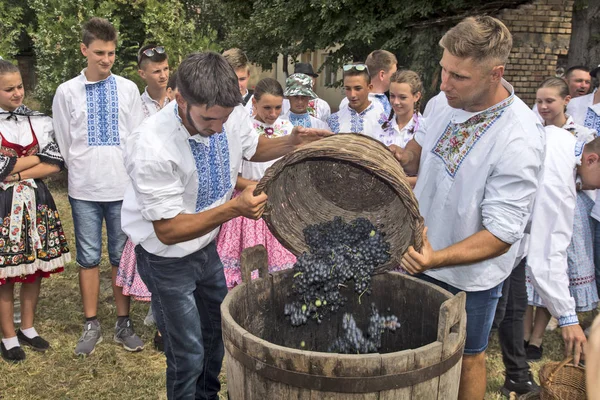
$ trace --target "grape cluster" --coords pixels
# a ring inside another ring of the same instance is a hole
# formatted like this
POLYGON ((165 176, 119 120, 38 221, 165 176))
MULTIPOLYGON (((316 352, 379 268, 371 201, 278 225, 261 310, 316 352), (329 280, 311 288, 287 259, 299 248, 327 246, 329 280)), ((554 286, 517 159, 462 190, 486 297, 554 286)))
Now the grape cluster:
POLYGON ((355 292, 359 294, 359 302, 364 294, 371 294, 371 275, 377 266, 387 263, 390 259, 390 244, 385 239, 385 233, 381 232, 366 218, 358 218, 346 224, 341 217, 336 217, 331 221, 309 226, 304 229, 305 241, 311 250, 299 256, 294 266, 293 285, 294 302, 285 305, 284 312, 294 326, 305 324, 311 317, 319 324, 328 313, 334 313, 348 301, 340 292, 340 288, 353 285, 355 292))
POLYGON ((328 350, 328 352, 333 352, 349 354, 357 354, 376 353, 381 346, 381 338, 385 330, 394 331, 401 326, 397 317, 393 315, 381 316, 374 303, 372 304, 370 317, 366 336, 363 332, 357 325, 354 316, 349 313, 344 313, 342 322, 343 334, 335 340, 328 350))

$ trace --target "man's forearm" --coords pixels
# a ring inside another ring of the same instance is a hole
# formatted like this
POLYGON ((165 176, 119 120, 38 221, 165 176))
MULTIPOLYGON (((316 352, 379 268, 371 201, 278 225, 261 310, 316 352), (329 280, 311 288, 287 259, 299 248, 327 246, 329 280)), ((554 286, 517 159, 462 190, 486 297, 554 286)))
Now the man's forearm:
POLYGON ((173 218, 153 221, 154 229, 159 240, 166 245, 172 245, 201 237, 209 233, 224 223, 240 215, 240 213, 235 206, 236 199, 233 199, 218 207, 195 214, 180 214, 173 218))
POLYGON ((416 176, 419 170, 420 158, 422 149, 420 145, 413 138, 407 145, 404 150, 405 154, 405 158, 402 162, 402 166, 405 172, 409 176, 416 176))
POLYGON ((457 243, 446 248, 435 252, 434 259, 434 268, 439 267, 470 264, 479 262, 499 256, 505 253, 509 250, 511 245, 503 242, 487 230, 483 230, 457 243))
POLYGON ((40 164, 25 170, 21 172, 21 179, 39 179, 44 178, 50 175, 60 172, 60 167, 57 165, 45 163, 40 163, 40 164))
POLYGON ((270 161, 279 158, 292 151, 296 148, 292 141, 292 135, 288 135, 281 137, 268 139, 261 136, 259 140, 255 154, 250 161, 257 162, 261 162, 270 161))

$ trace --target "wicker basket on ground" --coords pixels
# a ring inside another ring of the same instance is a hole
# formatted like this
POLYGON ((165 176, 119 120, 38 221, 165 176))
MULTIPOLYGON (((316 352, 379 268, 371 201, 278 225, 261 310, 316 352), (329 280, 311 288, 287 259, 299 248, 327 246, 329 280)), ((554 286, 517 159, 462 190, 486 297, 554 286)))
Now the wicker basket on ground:
POLYGON ((347 221, 360 217, 367 218, 382 229, 391 245, 391 262, 378 268, 377 273, 384 272, 399 265, 403 254, 411 244, 419 251, 422 247, 423 220, 419 213, 418 204, 402 168, 388 148, 378 141, 366 136, 357 134, 338 134, 309 144, 285 156, 268 169, 256 188, 256 193, 265 192, 269 197, 266 210, 263 216, 271 231, 283 245, 296 255, 309 250, 304 240, 303 230, 306 226, 331 220, 338 215, 347 221))
POLYGON ((573 361, 573 357, 565 359, 561 362, 548 362, 540 368, 539 376, 541 384, 540 399, 543 400, 586 400, 586 392, 585 369, 578 366, 568 364, 573 361))

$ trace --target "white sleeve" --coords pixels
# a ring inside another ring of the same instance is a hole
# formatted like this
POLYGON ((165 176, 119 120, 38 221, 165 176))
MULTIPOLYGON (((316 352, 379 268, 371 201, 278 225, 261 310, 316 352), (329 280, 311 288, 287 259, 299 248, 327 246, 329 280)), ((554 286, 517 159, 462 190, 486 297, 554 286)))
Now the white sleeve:
POLYGON ((328 102, 323 99, 319 98, 317 102, 318 107, 318 118, 322 121, 326 123, 328 119, 331 114, 331 110, 329 105, 328 102))
POLYGON ((488 178, 485 188, 484 200, 481 205, 482 219, 483 226, 496 237, 507 244, 513 244, 523 237, 524 230, 530 216, 534 199, 539 183, 543 161, 543 149, 538 149, 522 137, 512 143, 503 150, 504 154, 488 178))
POLYGON ((414 140, 422 147, 424 147, 426 134, 427 124, 426 119, 424 118, 419 118, 419 124, 418 128, 413 137, 413 141, 414 140))
POLYGON ((347 97, 343 96, 345 97, 340 101, 339 107, 339 111, 340 110, 344 107, 348 105, 348 101, 347 97))
POLYGON ((145 118, 145 114, 143 109, 141 97, 136 86, 132 83, 133 89, 132 87, 131 96, 133 97, 131 100, 131 109, 129 114, 127 117, 128 132, 132 132, 142 123, 145 118))
POLYGON ((573 171, 574 165, 569 165, 568 158, 552 157, 546 159, 543 178, 534 205, 531 224, 531 238, 527 255, 527 267, 530 273, 533 286, 546 305, 551 314, 557 318, 560 326, 572 325, 578 323, 575 307, 575 302, 570 293, 569 286, 567 255, 566 251, 570 243, 573 230, 573 222, 576 203, 576 195, 573 179, 573 171))
POLYGON ((55 139, 65 163, 68 169, 68 157, 72 141, 70 129, 70 103, 64 92, 64 86, 60 85, 58 88, 53 99, 52 109, 53 115, 52 119, 54 131, 55 139))
POLYGON ((146 140, 139 140, 140 132, 134 132, 126 143, 127 153, 125 160, 125 167, 133 186, 138 207, 144 219, 151 221, 173 218, 184 211, 183 198, 185 188, 175 166, 168 160, 161 157, 161 149, 155 147, 146 140))
POLYGON ((236 125, 236 129, 238 129, 242 147, 242 154, 245 160, 249 160, 253 157, 256 151, 258 144, 259 136, 257 132, 254 128, 250 117, 247 113, 243 112, 238 112, 236 118, 239 119, 235 121, 236 125))

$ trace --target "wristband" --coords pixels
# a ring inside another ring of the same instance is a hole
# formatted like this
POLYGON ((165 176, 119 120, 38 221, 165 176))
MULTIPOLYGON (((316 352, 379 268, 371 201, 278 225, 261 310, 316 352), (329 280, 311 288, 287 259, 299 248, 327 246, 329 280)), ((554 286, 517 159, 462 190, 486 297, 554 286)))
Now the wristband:
POLYGON ((20 172, 17 173, 18 177, 18 181, 20 182, 21 180, 21 176, 20 172))

